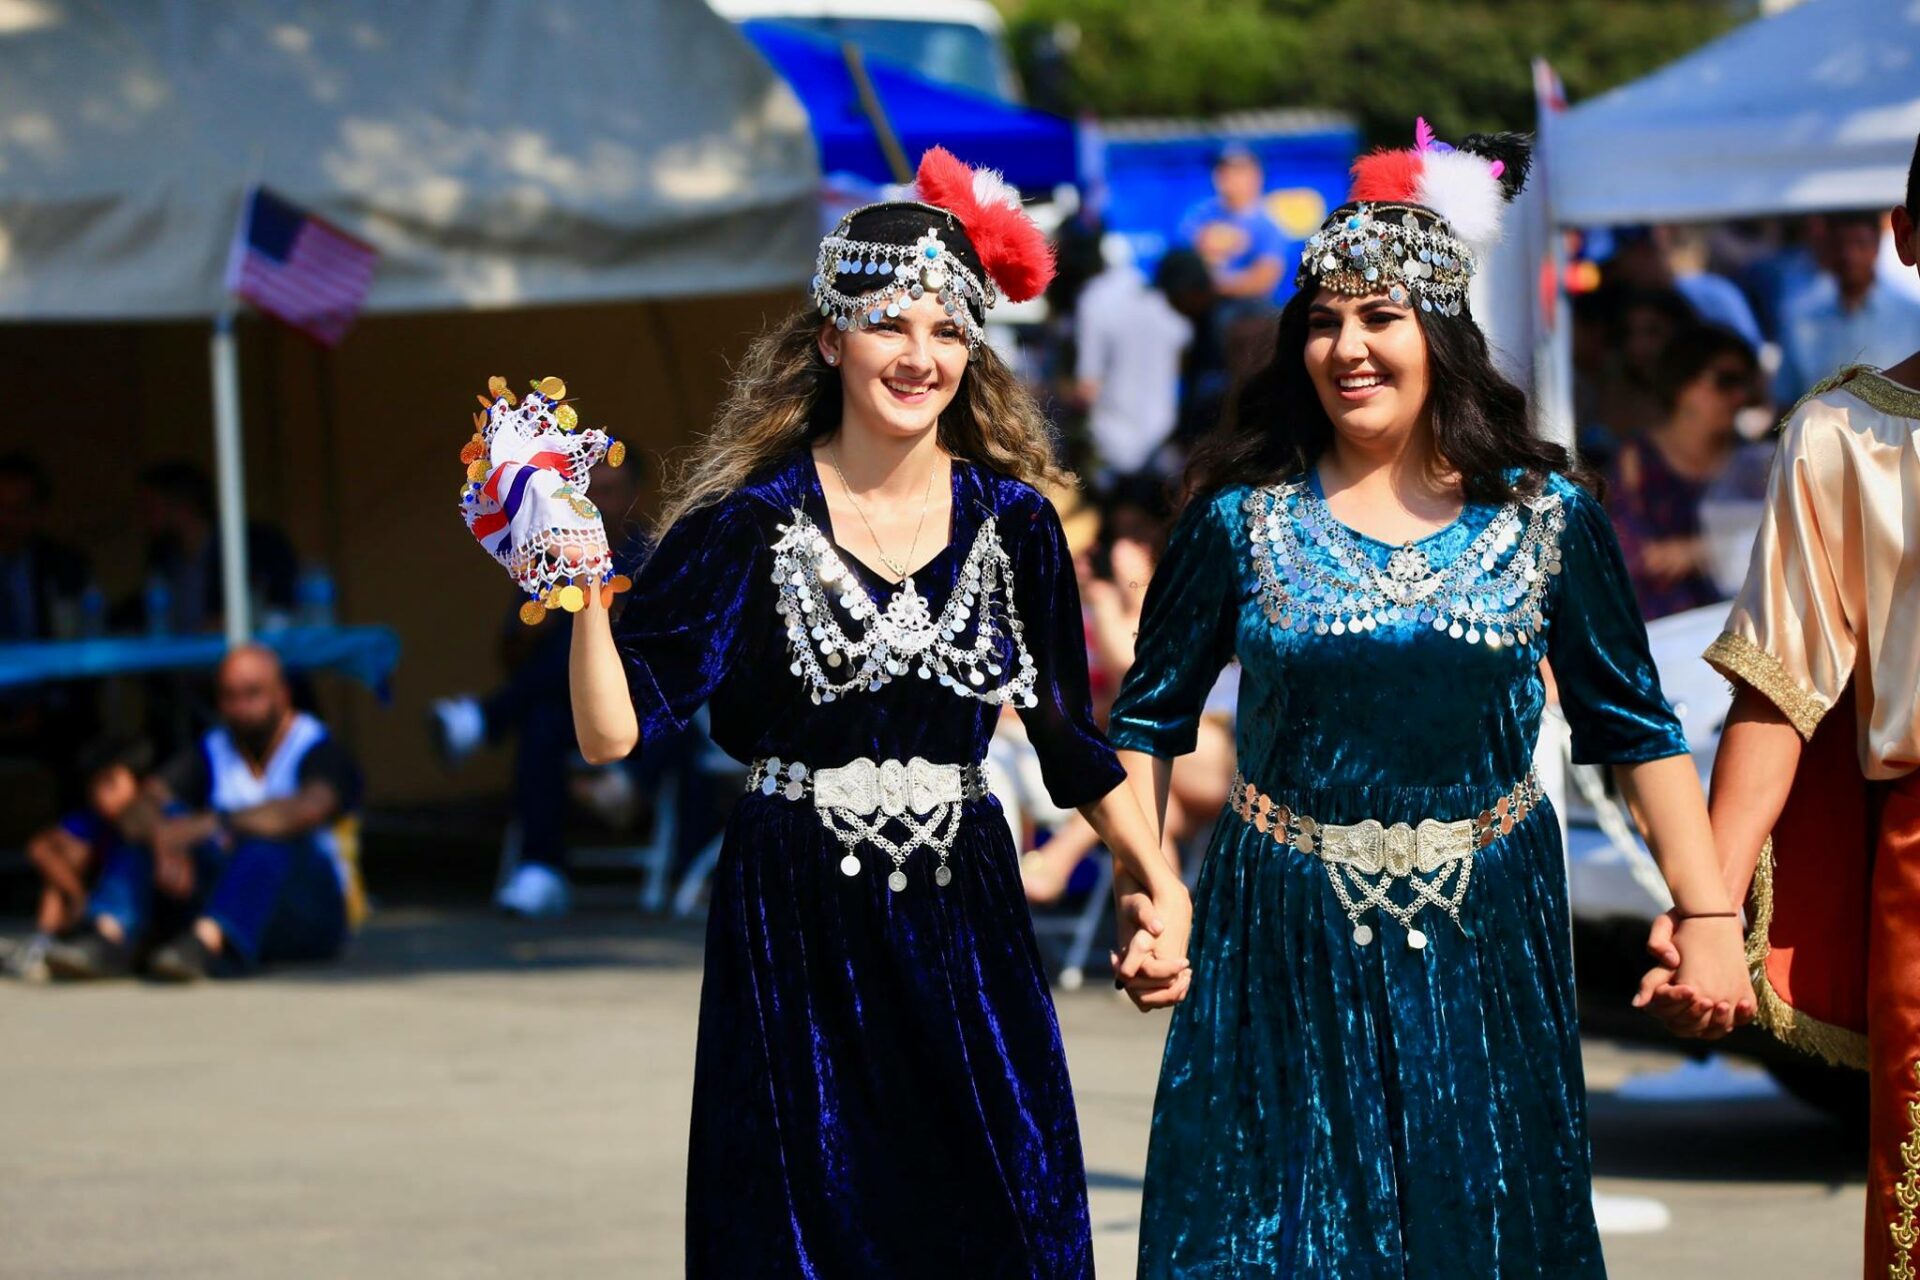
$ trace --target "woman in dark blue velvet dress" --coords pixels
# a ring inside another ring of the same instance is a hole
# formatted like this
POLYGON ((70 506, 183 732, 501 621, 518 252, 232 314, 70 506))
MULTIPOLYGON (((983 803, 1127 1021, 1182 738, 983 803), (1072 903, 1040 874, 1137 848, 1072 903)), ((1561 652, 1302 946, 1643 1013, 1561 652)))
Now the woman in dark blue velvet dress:
POLYGON ((1522 394, 1499 378, 1464 303, 1472 254, 1447 197, 1479 184, 1491 205, 1525 166, 1511 139, 1472 139, 1459 152, 1434 146, 1362 160, 1355 195, 1310 241, 1297 295, 1279 319, 1275 357, 1192 461, 1192 497, 1148 592, 1134 666, 1113 711, 1109 731, 1131 773, 1146 781, 1191 747, 1207 689, 1231 656, 1241 662, 1237 776, 1195 891, 1192 996, 1174 1012, 1155 1111, 1139 1252, 1142 1277, 1515 1280, 1604 1274, 1593 1215, 1562 851, 1554 816, 1530 770, 1551 668, 1579 760, 1616 762, 1638 797, 1682 914, 1677 997, 1696 997, 1702 1016, 1730 1021, 1746 987, 1737 920, 1715 872, 1703 801, 1678 723, 1663 698, 1613 536, 1596 501, 1565 476, 1566 453, 1530 436, 1522 394))
POLYGON ((874 205, 849 215, 821 247, 815 305, 762 337, 747 355, 715 428, 671 494, 664 531, 615 628, 594 591, 573 632, 572 699, 581 748, 590 760, 615 758, 710 706, 714 741, 751 768, 748 792, 732 813, 712 887, 698 1040, 687 1198, 687 1273, 715 1277, 1089 1277, 1092 1264, 1082 1156, 1062 1045, 1007 826, 979 769, 997 716, 1010 703, 1024 719, 1055 803, 1084 812, 1145 891, 1120 904, 1137 1004, 1169 1005, 1183 995, 1187 903, 1112 752, 1091 719, 1079 601, 1059 519, 1035 484, 1059 481, 1036 409, 980 337, 984 309, 997 292, 1029 296, 1051 270, 1037 230, 941 152, 922 163, 919 201, 874 205))

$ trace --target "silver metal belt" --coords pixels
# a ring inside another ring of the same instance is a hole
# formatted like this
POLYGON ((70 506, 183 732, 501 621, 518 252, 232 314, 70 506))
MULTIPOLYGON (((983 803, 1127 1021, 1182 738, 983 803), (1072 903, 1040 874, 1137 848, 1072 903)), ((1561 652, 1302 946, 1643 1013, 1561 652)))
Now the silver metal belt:
POLYGON ((942 888, 952 880, 947 861, 959 828, 964 802, 989 795, 983 764, 934 763, 918 756, 908 760, 859 758, 841 766, 814 769, 800 762, 770 757, 754 761, 748 774, 747 790, 796 802, 810 798, 823 825, 845 848, 839 869, 849 877, 858 875, 863 867, 855 849, 864 842, 886 854, 894 866, 887 883, 893 892, 903 891, 909 882, 904 868, 908 856, 922 848, 932 849, 939 857, 933 880, 942 888), (904 830, 897 840, 882 830, 891 824, 904 830))
POLYGON ((1405 927, 1408 947, 1423 950, 1430 939, 1413 921, 1426 905, 1440 906, 1464 931, 1459 915, 1477 852, 1513 830, 1545 797, 1536 775, 1530 772, 1491 807, 1470 818, 1385 824, 1371 818, 1355 824, 1325 824, 1273 800, 1236 772, 1228 802, 1235 815, 1280 845, 1322 859, 1336 896, 1353 926, 1354 943, 1365 947, 1374 939, 1374 929, 1360 918, 1370 907, 1385 913, 1405 927), (1405 881, 1414 899, 1406 906, 1391 900, 1387 891, 1395 881, 1405 881))

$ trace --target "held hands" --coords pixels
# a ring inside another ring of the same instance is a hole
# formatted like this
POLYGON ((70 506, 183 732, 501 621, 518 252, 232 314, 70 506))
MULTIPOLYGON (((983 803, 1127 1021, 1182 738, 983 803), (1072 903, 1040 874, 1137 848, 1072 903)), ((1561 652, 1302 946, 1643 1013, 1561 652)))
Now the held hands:
POLYGON ((1656 965, 1644 977, 1631 1004, 1645 1010, 1682 1038, 1718 1039, 1753 1019, 1758 1007, 1745 957, 1739 919, 1729 916, 1686 916, 1676 908, 1655 918, 1647 948, 1656 965))
POLYGON ((1171 875, 1153 896, 1143 891, 1126 892, 1116 902, 1117 951, 1109 953, 1117 983, 1142 1013, 1173 1006, 1185 998, 1193 977, 1186 952, 1191 929, 1191 904, 1185 885, 1171 875))

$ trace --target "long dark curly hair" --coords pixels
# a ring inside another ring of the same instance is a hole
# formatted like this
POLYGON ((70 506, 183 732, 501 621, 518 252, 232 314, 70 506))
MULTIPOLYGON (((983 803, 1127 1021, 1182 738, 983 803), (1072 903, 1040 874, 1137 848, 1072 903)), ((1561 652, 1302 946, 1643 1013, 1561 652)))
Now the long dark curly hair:
MULTIPOLYGON (((1532 429, 1526 396, 1494 367, 1485 336, 1469 314, 1447 317, 1414 309, 1428 343, 1429 401, 1437 473, 1458 476, 1470 502, 1497 503, 1537 493, 1550 473, 1560 473, 1591 489, 1595 478, 1576 463, 1568 449, 1540 438, 1532 429), (1508 478, 1514 468, 1520 473, 1517 483, 1508 478)), ((1310 310, 1319 295, 1311 286, 1295 294, 1278 317, 1273 357, 1231 393, 1221 423, 1195 444, 1181 488, 1187 501, 1239 483, 1269 485, 1311 468, 1332 443, 1335 432, 1304 363, 1310 310)))

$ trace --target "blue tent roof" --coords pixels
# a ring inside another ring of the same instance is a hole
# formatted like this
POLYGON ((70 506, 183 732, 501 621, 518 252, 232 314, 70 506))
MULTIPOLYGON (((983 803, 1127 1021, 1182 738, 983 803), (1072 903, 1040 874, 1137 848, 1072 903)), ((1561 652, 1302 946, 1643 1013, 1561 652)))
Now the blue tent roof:
MULTIPOLYGON (((1022 190, 1041 191, 1078 180, 1076 131, 1071 121, 927 79, 898 63, 868 58, 868 77, 911 165, 929 147, 940 144, 971 165, 995 168, 1022 190)), ((854 84, 838 44, 767 21, 748 21, 740 27, 794 91, 808 111, 823 173, 849 172, 880 184, 895 181, 872 126, 861 108, 854 84)))

